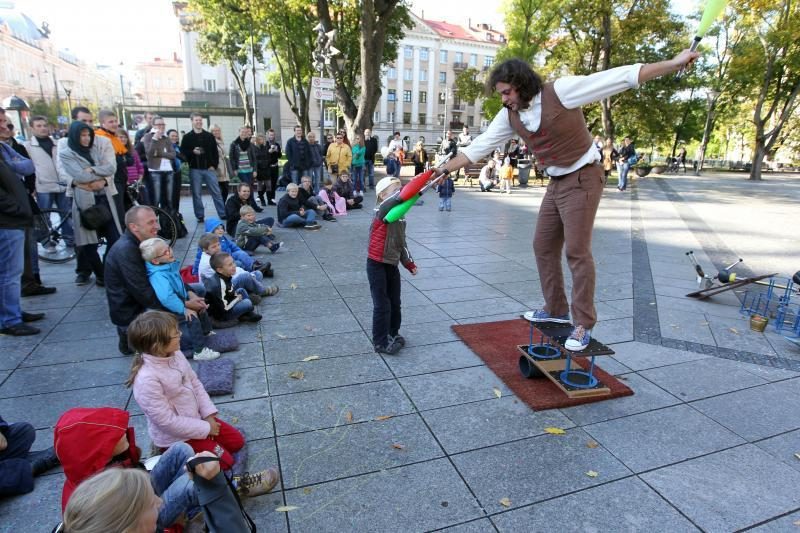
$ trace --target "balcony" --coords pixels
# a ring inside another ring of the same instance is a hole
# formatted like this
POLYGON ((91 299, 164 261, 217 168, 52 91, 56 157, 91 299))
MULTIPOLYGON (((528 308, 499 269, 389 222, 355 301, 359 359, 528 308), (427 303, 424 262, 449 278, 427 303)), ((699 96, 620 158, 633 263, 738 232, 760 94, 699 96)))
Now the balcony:
POLYGON ((457 112, 462 111, 460 112, 466 111, 466 104, 462 102, 463 103, 455 103, 450 106, 450 110, 453 112, 457 112))
POLYGON ((453 65, 453 70, 456 71, 462 71, 468 68, 468 64, 465 62, 454 62, 453 65))
POLYGON ((453 121, 449 122, 449 129, 454 130, 460 130, 464 127, 464 123, 461 121, 453 121))

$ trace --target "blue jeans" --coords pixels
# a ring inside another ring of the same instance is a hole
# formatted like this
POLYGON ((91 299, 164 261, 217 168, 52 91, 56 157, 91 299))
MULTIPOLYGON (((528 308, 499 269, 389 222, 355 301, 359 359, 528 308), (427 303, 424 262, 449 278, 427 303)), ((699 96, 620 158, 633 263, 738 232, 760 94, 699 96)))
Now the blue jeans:
POLYGON ((248 254, 242 250, 231 253, 233 259, 237 266, 247 271, 251 271, 253 267, 254 259, 248 254))
MULTIPOLYGON (((66 196, 66 193, 46 193, 42 192, 37 194, 37 202, 40 208, 45 209, 51 208, 55 205, 57 209, 66 212, 71 212, 72 198, 66 196)), ((70 245, 74 245, 74 232, 72 219, 70 218, 65 221, 61 227, 61 232, 66 244, 70 245)))
POLYGON ((261 245, 270 248, 274 243, 275 238, 274 235, 267 236, 247 237, 245 244, 243 248, 246 251, 254 251, 261 245))
POLYGON ((351 169, 352 178, 354 183, 354 191, 360 192, 364 190, 364 183, 363 179, 364 175, 364 166, 352 166, 351 169))
POLYGON ((627 186, 627 177, 630 167, 629 163, 618 163, 617 165, 619 176, 618 189, 625 190, 627 186))
POLYGON ((253 172, 244 172, 238 171, 237 174, 240 181, 244 183, 252 184, 253 178, 253 172))
POLYGON ((229 310, 225 311, 220 320, 223 321, 228 321, 237 319, 244 314, 254 310, 254 305, 250 299, 249 299, 247 291, 243 288, 237 288, 236 292, 243 295, 244 299, 238 302, 229 310))
POLYGON ((367 179, 367 182, 370 188, 374 188, 375 183, 374 178, 374 161, 365 160, 365 175, 367 179))
POLYGON ((29 451, 35 440, 36 432, 32 425, 26 422, 11 423, 6 430, 7 447, 0 454, 0 496, 4 496, 29 493, 34 489, 34 481, 30 463, 28 459, 29 451))
POLYGON ((150 182, 150 201, 153 206, 165 208, 173 208, 171 200, 173 195, 174 179, 174 173, 167 171, 157 171, 149 170, 150 182))
POLYGON ((314 210, 306 210, 304 217, 297 214, 292 214, 286 217, 282 223, 283 227, 293 227, 304 226, 311 223, 315 221, 316 217, 314 210))
POLYGON ((186 461, 196 454, 187 443, 178 443, 168 448, 150 474, 151 483, 155 492, 163 501, 158 517, 157 525, 161 529, 168 527, 174 523, 181 514, 199 506, 197 494, 194 484, 189 478, 185 468, 186 461))
POLYGON ((444 209, 448 210, 446 211, 451 211, 451 197, 441 197, 439 201, 439 209, 440 211, 444 209))
POLYGON ((9 327, 22 323, 20 302, 21 294, 21 278, 23 271, 26 251, 24 247, 25 237, 25 229, 0 229, 0 263, 3 267, 0 271, 0 327, 9 327))
POLYGON ((308 171, 302 170, 291 170, 290 173, 291 178, 292 182, 299 185, 300 183, 300 178, 304 175, 306 175, 308 171))
POLYGON ((265 295, 266 290, 263 284, 263 274, 259 271, 248 273, 244 273, 236 275, 232 278, 232 284, 235 289, 244 288, 248 293, 252 293, 260 295, 265 295))
POLYGON ((323 166, 318 166, 316 167, 312 167, 309 171, 310 176, 312 180, 312 187, 314 191, 319 191, 320 186, 323 178, 323 166))
POLYGON ((204 208, 202 198, 202 185, 204 181, 212 197, 215 207, 220 219, 225 220, 226 216, 225 208, 216 174, 212 170, 194 169, 190 169, 190 185, 193 202, 194 213, 196 218, 204 218, 204 208))
POLYGON ((200 352, 206 345, 206 335, 212 331, 212 324, 210 318, 206 312, 198 313, 198 317, 188 322, 184 315, 174 315, 178 321, 178 327, 182 335, 181 340, 181 351, 190 351, 196 353, 200 352))

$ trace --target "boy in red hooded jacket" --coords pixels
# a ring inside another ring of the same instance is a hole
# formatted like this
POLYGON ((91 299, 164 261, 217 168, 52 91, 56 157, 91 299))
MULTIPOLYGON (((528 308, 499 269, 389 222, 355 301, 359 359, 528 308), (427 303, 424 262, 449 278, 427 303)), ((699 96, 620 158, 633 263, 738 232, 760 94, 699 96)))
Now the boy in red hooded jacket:
MULTIPOLYGON (((94 474, 111 467, 126 468, 145 468, 140 462, 140 450, 136 447, 134 429, 128 426, 130 416, 128 412, 114 408, 76 408, 66 411, 58 420, 54 434, 55 451, 62 465, 66 478, 62 493, 62 513, 74 489, 83 481, 94 474)), ((172 446, 164 453, 149 475, 155 492, 163 501, 158 518, 158 529, 163 529, 173 524, 183 513, 194 514, 190 510, 199 510, 197 492, 185 468, 186 461, 196 454, 188 444, 180 443, 172 446)))

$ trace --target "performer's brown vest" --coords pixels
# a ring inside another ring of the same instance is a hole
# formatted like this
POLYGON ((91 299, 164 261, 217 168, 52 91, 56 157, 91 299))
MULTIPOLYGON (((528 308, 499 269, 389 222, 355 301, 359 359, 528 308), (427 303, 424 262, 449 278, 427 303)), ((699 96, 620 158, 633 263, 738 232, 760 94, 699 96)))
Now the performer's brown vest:
POLYGON ((563 106, 554 89, 553 83, 545 83, 541 92, 541 121, 538 131, 531 132, 525 128, 517 111, 508 110, 510 124, 517 135, 525 142, 529 149, 535 156, 539 165, 543 167, 552 166, 566 168, 571 166, 587 153, 593 142, 591 134, 587 128, 584 116, 580 108, 568 109, 563 106))

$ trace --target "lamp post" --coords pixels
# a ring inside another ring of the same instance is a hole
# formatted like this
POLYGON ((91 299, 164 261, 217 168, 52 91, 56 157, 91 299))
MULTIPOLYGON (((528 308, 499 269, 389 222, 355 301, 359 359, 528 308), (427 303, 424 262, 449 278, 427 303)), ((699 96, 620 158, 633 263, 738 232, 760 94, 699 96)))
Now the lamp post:
MULTIPOLYGON (((334 47, 333 43, 337 34, 337 30, 326 31, 322 23, 319 23, 312 29, 317 32, 316 46, 312 55, 314 62, 314 66, 321 76, 325 74, 326 65, 330 65, 330 62, 333 57, 339 54, 339 50, 334 47)), ((321 143, 325 139, 324 128, 324 100, 320 97, 320 135, 319 142, 321 143)), ((345 60, 342 59, 337 59, 337 66, 340 71, 345 60)))
POLYGON ((69 112, 71 113, 72 108, 71 95, 74 85, 74 80, 61 80, 60 82, 63 89, 66 95, 68 100, 69 112))
POLYGON ((254 42, 253 21, 252 17, 250 17, 250 44, 251 66, 252 74, 253 96, 253 133, 254 135, 258 133, 258 115, 257 92, 256 69, 254 42))
POLYGON ((126 114, 125 109, 125 99, 124 80, 124 76, 122 70, 121 70, 125 63, 120 62, 120 72, 119 77, 120 81, 121 101, 121 112, 122 116, 123 126, 126 131, 128 130, 126 114))

